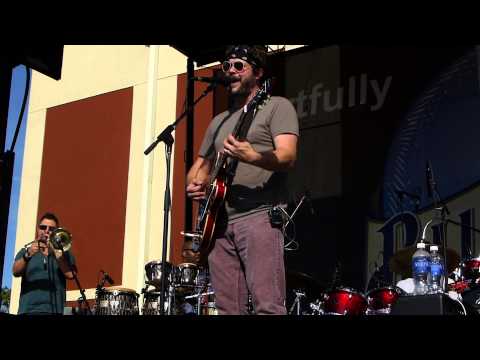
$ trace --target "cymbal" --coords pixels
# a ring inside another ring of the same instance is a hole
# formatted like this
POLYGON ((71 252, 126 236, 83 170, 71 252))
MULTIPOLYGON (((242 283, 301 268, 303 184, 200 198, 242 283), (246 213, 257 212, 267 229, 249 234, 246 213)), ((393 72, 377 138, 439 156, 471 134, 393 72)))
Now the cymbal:
POLYGON ((310 295, 323 293, 322 292, 325 286, 311 276, 307 274, 301 272, 293 271, 288 271, 286 274, 286 285, 287 289, 296 290, 302 290, 306 291, 310 295))
MULTIPOLYGON (((416 250, 417 250, 416 245, 399 250, 390 258, 389 265, 390 271, 396 273, 401 274, 404 279, 412 277, 412 257, 416 250)), ((460 261, 460 257, 458 253, 454 250, 450 248, 447 248, 447 266, 448 274, 454 271, 458 266, 460 261)), ((439 247, 439 253, 443 258, 443 247, 439 247)))

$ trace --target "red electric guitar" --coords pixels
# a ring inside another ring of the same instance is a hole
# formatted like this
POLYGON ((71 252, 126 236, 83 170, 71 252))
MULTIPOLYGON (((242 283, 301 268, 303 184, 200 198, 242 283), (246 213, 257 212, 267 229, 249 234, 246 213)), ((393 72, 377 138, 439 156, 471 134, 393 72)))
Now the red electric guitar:
MULTIPOLYGON (((200 251, 200 263, 204 263, 214 244, 213 237, 218 213, 224 203, 229 185, 231 184, 238 160, 234 160, 234 165, 227 163, 228 156, 221 152, 217 153, 215 164, 210 174, 210 181, 206 189, 206 198, 200 202, 197 218, 195 231, 192 233, 182 232, 182 235, 193 238, 193 251, 200 251)), ((241 116, 234 129, 232 135, 238 140, 244 140, 253 120, 253 112, 259 105, 264 103, 269 98, 270 84, 270 80, 267 79, 251 101, 244 107, 244 111, 241 116)))

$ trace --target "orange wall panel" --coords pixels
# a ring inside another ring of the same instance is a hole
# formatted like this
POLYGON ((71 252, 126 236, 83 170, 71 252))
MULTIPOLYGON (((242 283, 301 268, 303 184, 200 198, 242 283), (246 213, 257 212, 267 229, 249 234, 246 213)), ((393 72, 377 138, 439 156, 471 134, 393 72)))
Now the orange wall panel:
MULTIPOLYGON (((77 261, 79 279, 83 288, 95 288, 99 277, 99 270, 106 270, 119 285, 122 274, 130 144, 133 95, 133 88, 127 88, 47 109, 38 210, 39 217, 47 210, 56 213, 60 221, 60 225, 68 229, 73 235, 73 252, 77 261)), ((72 281, 68 283, 68 290, 76 290, 76 284, 72 281)))

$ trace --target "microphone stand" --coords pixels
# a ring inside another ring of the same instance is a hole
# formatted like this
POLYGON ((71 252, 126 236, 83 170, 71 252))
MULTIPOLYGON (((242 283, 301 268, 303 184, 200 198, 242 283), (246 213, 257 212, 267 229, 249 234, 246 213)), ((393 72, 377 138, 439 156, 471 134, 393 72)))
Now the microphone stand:
POLYGON ((441 237, 441 241, 443 245, 443 286, 443 292, 448 294, 448 285, 447 274, 448 270, 447 265, 447 226, 450 221, 446 218, 451 214, 447 206, 441 198, 437 188, 437 184, 434 178, 433 174, 433 170, 431 165, 429 161, 427 163, 427 173, 428 193, 431 197, 433 199, 434 209, 441 211, 441 221, 442 225, 441 237))
POLYGON ((161 142, 165 142, 166 154, 166 167, 167 171, 165 192, 164 199, 164 223, 163 234, 162 255, 161 274, 162 274, 160 294, 160 314, 165 315, 164 303, 165 299, 165 266, 167 249, 168 233, 169 215, 171 206, 170 189, 170 180, 171 156, 174 139, 171 133, 175 130, 181 120, 186 116, 188 112, 193 111, 193 107, 210 92, 216 87, 217 83, 211 83, 201 95, 199 98, 194 101, 192 107, 188 106, 186 110, 176 119, 174 123, 169 125, 158 135, 156 139, 143 153, 147 155, 161 142))
POLYGON ((62 253, 62 257, 64 257, 65 261, 67 264, 69 268, 72 273, 77 286, 81 294, 82 301, 86 304, 88 312, 89 315, 93 315, 88 302, 86 298, 85 291, 81 286, 76 272, 72 264, 71 264, 69 259, 65 256, 65 252, 62 246, 58 246, 60 249, 62 253))

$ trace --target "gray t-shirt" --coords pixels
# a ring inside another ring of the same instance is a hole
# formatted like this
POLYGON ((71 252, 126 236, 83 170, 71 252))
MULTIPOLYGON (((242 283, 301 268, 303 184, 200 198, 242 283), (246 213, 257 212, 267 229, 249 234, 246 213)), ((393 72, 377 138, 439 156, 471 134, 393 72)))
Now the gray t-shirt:
MULTIPOLYGON (((227 193, 226 206, 229 222, 268 208, 272 205, 285 204, 288 200, 288 190, 286 184, 287 172, 274 172, 249 164, 239 162, 233 182, 227 193)), ((298 120, 295 108, 286 98, 273 96, 264 105, 257 110, 247 136, 247 140, 256 152, 262 152, 274 150, 274 138, 281 134, 290 134, 299 135, 299 129, 298 120)), ((217 152, 223 151, 223 143, 227 136, 232 133, 235 126, 244 108, 232 112, 228 110, 216 116, 211 122, 207 130, 199 152, 200 157, 207 158, 214 161, 217 152)))

